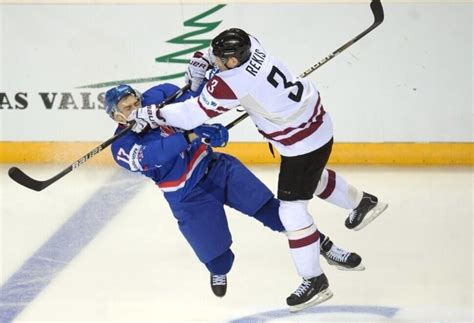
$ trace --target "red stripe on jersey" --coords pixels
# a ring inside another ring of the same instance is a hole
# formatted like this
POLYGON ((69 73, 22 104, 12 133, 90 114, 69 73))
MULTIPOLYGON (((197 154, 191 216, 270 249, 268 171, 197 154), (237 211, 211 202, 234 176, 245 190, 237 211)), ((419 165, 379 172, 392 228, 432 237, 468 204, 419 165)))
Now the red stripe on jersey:
POLYGON ((323 109, 322 110, 322 114, 317 117, 316 122, 312 123, 309 127, 301 131, 296 133, 290 137, 285 139, 279 140, 277 141, 284 145, 287 146, 291 145, 304 139, 313 134, 320 127, 323 122, 322 118, 325 113, 323 109))
POLYGON ((214 110, 215 109, 210 109, 206 108, 201 102, 199 97, 197 101, 199 106, 206 114, 206 115, 211 118, 219 115, 230 110, 230 109, 219 106, 214 110))
POLYGON ((215 117, 221 114, 222 112, 210 109, 208 109, 200 102, 200 98, 199 97, 197 101, 199 106, 202 109, 206 115, 211 118, 215 117))
POLYGON ((334 171, 329 169, 327 169, 328 173, 328 181, 326 187, 323 191, 323 192, 318 195, 318 197, 322 199, 326 199, 331 195, 335 188, 336 184, 336 175, 334 171))
POLYGON ((320 104, 320 97, 318 97, 318 99, 315 105, 313 113, 307 122, 305 122, 301 124, 297 127, 290 127, 283 130, 267 134, 266 135, 270 137, 274 137, 282 135, 285 135, 294 130, 298 128, 302 128, 304 126, 309 122, 311 122, 311 119, 315 116, 317 115, 319 106, 320 104))
POLYGON ((187 166, 186 170, 182 175, 181 177, 176 180, 172 181, 168 181, 160 183, 157 185, 161 188, 173 187, 177 186, 186 180, 187 178, 188 173, 192 170, 194 165, 196 161, 203 152, 207 150, 207 145, 203 144, 195 151, 195 152, 192 158, 187 166))
POLYGON ((217 76, 213 76, 207 83, 206 87, 208 92, 215 98, 218 99, 222 99, 233 100, 237 99, 237 97, 233 91, 227 84, 227 83, 217 76))
POLYGON ((289 245, 291 249, 293 249, 303 247, 310 245, 315 242, 319 240, 320 236, 320 234, 318 230, 310 235, 301 239, 295 240, 289 240, 289 245))
POLYGON ((318 113, 318 109, 316 105, 314 113, 308 121, 303 123, 296 127, 292 127, 284 129, 284 130, 268 134, 259 129, 258 131, 265 137, 270 140, 277 142, 283 145, 288 146, 300 141, 304 139, 314 133, 320 127, 323 122, 323 118, 325 111, 321 105, 320 114, 317 116, 315 121, 310 120, 318 113), (296 129, 302 129, 289 137, 281 139, 275 139, 275 137, 286 134, 296 129))
POLYGON ((226 112, 230 110, 229 108, 225 108, 221 106, 219 106, 215 109, 218 111, 221 113, 222 113, 226 112))

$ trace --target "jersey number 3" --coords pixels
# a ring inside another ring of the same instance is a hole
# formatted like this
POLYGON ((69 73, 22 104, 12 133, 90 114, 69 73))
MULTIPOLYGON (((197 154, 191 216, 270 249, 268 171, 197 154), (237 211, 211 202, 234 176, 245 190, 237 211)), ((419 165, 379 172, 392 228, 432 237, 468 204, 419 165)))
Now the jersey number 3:
POLYGON ((210 83, 207 88, 210 93, 213 93, 218 83, 218 80, 214 79, 210 82, 210 83))
POLYGON ((275 66, 273 66, 272 69, 267 78, 268 82, 276 88, 277 88, 279 84, 277 80, 275 78, 277 74, 282 80, 284 89, 285 88, 287 88, 295 86, 297 87, 297 92, 295 93, 291 92, 288 96, 290 99, 296 102, 300 102, 302 97, 303 91, 303 87, 302 83, 298 81, 294 83, 292 82, 288 82, 286 78, 286 77, 281 70, 280 70, 275 66))

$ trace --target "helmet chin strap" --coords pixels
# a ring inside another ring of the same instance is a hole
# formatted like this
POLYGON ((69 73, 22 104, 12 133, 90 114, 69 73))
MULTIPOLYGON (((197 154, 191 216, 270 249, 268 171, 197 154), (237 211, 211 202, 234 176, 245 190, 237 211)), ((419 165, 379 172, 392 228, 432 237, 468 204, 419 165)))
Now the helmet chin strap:
POLYGON ((127 124, 127 119, 123 113, 119 112, 115 112, 114 117, 115 115, 115 120, 119 123, 123 125, 127 125, 128 123, 127 124), (126 120, 124 121, 119 121, 118 122, 117 117, 121 117, 122 120, 126 120))

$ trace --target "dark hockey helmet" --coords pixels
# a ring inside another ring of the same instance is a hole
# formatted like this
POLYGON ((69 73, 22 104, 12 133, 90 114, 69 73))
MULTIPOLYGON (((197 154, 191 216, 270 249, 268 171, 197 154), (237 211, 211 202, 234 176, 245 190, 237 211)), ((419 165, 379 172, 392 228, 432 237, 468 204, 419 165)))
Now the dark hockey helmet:
POLYGON ((246 32, 241 29, 236 28, 232 28, 226 30, 222 32, 213 39, 211 43, 213 53, 216 57, 223 58, 236 57, 241 64, 249 59, 251 54, 250 47, 251 49, 251 44, 249 36, 246 32))

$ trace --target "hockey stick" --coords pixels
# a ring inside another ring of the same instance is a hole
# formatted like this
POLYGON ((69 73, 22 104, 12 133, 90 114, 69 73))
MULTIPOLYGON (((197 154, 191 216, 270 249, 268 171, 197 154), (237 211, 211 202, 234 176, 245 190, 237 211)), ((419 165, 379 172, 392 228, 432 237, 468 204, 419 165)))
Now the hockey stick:
MULTIPOLYGON (((77 168, 92 158, 118 139, 122 137, 133 127, 134 123, 133 122, 118 133, 83 156, 59 173, 51 178, 43 181, 35 180, 16 167, 11 167, 8 172, 10 178, 19 184, 35 191, 41 191, 77 168)), ((158 105, 158 109, 169 103, 191 87, 188 84, 178 90, 158 105)))
MULTIPOLYGON (((329 61, 352 45, 374 29, 383 22, 384 18, 384 13, 382 5, 380 0, 371 0, 370 7, 374 17, 374 21, 372 25, 361 33, 320 61, 302 73, 298 78, 304 78, 329 61)), ((235 126, 247 117, 248 117, 248 113, 245 113, 227 125, 226 127, 228 130, 235 126)))

